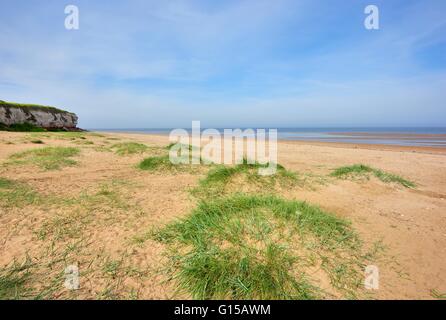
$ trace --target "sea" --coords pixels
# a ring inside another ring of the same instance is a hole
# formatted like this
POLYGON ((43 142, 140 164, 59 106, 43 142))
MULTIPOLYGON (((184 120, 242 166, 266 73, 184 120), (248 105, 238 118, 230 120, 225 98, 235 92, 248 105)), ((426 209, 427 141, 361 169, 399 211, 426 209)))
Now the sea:
MULTIPOLYGON (((374 144, 387 145, 410 146, 424 146, 431 147, 446 148, 446 127, 315 127, 311 128, 270 128, 278 130, 278 139, 283 140, 313 141, 320 142, 350 143, 359 144, 374 144)), ((128 133, 140 133, 168 135, 174 128, 146 128, 96 129, 92 128, 91 131, 117 132, 128 133)), ((223 133, 223 128, 217 128, 221 133, 223 133)), ((239 128, 243 130, 246 128, 239 128)), ((191 130, 184 128, 188 131, 191 130)))

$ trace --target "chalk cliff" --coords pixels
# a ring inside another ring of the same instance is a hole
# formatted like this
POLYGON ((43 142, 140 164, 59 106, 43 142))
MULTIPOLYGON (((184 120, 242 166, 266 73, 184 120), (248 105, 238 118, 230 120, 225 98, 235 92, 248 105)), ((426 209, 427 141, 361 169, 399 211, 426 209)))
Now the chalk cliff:
POLYGON ((47 129, 67 129, 69 130, 76 129, 78 118, 76 114, 52 107, 28 104, 11 103, 0 100, 0 124, 9 125, 28 123, 40 127, 47 129))

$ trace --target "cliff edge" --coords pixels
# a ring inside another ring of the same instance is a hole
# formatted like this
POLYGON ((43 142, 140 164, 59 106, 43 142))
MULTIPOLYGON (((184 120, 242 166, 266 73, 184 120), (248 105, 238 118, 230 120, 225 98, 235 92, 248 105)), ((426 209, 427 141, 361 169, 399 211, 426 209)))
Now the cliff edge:
POLYGON ((0 100, 0 124, 8 126, 20 124, 30 124, 34 126, 50 130, 52 129, 71 130, 77 130, 77 124, 78 118, 76 114, 49 106, 45 106, 30 104, 24 104, 7 102, 0 100))

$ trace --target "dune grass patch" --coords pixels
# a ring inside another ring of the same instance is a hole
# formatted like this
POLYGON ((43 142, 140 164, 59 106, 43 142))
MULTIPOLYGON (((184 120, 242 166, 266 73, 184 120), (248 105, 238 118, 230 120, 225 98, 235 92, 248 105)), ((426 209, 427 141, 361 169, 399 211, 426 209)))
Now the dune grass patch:
POLYGON ((47 132, 33 132, 29 134, 28 134, 25 139, 31 140, 35 139, 50 138, 51 138, 53 133, 47 132))
POLYGON ((61 299, 62 294, 67 299, 71 299, 76 298, 77 291, 66 290, 63 285, 66 278, 64 271, 69 261, 75 261, 84 255, 80 250, 86 246, 85 240, 66 243, 60 246, 53 242, 51 245, 42 244, 42 250, 39 254, 32 256, 27 254, 19 259, 15 258, 7 265, 0 267, 0 300, 38 300, 61 299))
POLYGON ((22 207, 28 205, 36 204, 39 200, 38 194, 34 191, 28 186, 22 183, 0 177, 0 207, 10 208, 13 207, 22 207))
POLYGON ((129 218, 129 213, 136 208, 130 204, 127 197, 122 194, 120 186, 126 182, 118 180, 113 180, 110 182, 101 184, 95 189, 81 192, 78 196, 70 197, 60 197, 54 196, 45 198, 45 204, 64 209, 59 214, 46 219, 44 221, 38 229, 34 230, 34 233, 39 240, 64 241, 68 239, 78 239, 83 237, 83 231, 92 223, 109 225, 116 222, 119 218, 121 214, 125 214, 126 218, 129 218))
POLYGON ((361 283, 361 273, 356 271, 361 260, 355 256, 360 250, 361 244, 348 222, 323 211, 317 207, 298 201, 289 201, 273 196, 257 196, 242 194, 236 194, 231 196, 202 202, 190 215, 161 229, 152 232, 153 239, 166 244, 173 266, 173 277, 178 283, 180 290, 184 290, 197 299, 315 299, 324 297, 326 293, 322 290, 307 271, 309 267, 320 265, 330 280, 333 288, 346 295, 355 293, 361 283), (343 273, 339 276, 340 265, 343 273))
POLYGON ((180 147, 188 150, 190 153, 194 151, 195 150, 200 150, 202 149, 198 146, 193 145, 191 144, 175 143, 171 143, 165 147, 166 150, 170 150, 173 147, 178 145, 180 147))
POLYGON ((69 140, 73 141, 78 140, 85 140, 87 139, 87 135, 91 135, 89 133, 85 132, 60 131, 48 131, 46 132, 39 132, 31 133, 30 136, 33 137, 38 138, 42 137, 49 138, 57 140, 69 140))
POLYGON ((88 136, 100 138, 104 138, 106 137, 102 134, 97 132, 91 132, 87 131, 86 133, 88 136))
POLYGON ((46 148, 33 149, 17 153, 10 156, 10 160, 7 164, 22 165, 34 165, 46 170, 55 170, 60 169, 63 167, 72 166, 78 163, 71 158, 81 153, 78 148, 70 147, 44 147, 46 148))
POLYGON ((56 140, 71 141, 76 142, 84 140, 86 141, 90 138, 98 138, 102 136, 93 132, 77 131, 46 131, 44 132, 33 132, 28 135, 29 138, 34 139, 39 139, 44 138, 56 140))
POLYGON ((121 143, 118 143, 111 146, 112 149, 114 149, 115 153, 122 156, 127 155, 139 154, 143 153, 148 150, 147 146, 143 144, 134 142, 125 142, 121 143))
POLYGON ((179 158, 187 159, 192 162, 192 159, 199 159, 200 164, 211 164, 207 162, 206 162, 204 158, 201 157, 201 147, 190 144, 176 143, 171 143, 165 147, 164 148, 164 149, 169 151, 169 156, 171 149, 175 146, 179 147, 176 150, 176 156, 179 158), (194 151, 198 151, 199 155, 198 157, 194 157, 194 151), (182 152, 187 151, 187 154, 182 152))
POLYGON ((417 187, 415 183, 400 176, 395 174, 388 173, 379 169, 373 168, 369 166, 361 164, 357 164, 349 166, 345 166, 335 169, 330 175, 337 178, 346 178, 354 176, 364 176, 373 175, 377 178, 383 182, 388 183, 396 183, 401 185, 407 188, 412 188, 417 187))
POLYGON ((44 142, 42 140, 38 139, 37 139, 30 140, 31 143, 36 144, 44 144, 44 142))
POLYGON ((292 186, 299 182, 297 174, 284 168, 282 165, 278 164, 276 173, 268 176, 263 176, 259 174, 259 169, 268 167, 269 164, 261 164, 257 162, 251 164, 244 158, 242 163, 234 166, 228 166, 220 165, 210 170, 205 178, 200 181, 198 187, 192 190, 192 194, 199 196, 214 196, 230 192, 226 189, 231 182, 237 180, 234 187, 238 188, 244 185, 252 188, 256 190, 263 190, 269 192, 277 186, 292 186))
POLYGON ((431 296, 436 299, 446 300, 446 292, 442 293, 441 293, 437 290, 436 289, 432 289, 431 292, 431 296))
POLYGON ((27 259, 22 263, 20 264, 15 261, 8 266, 0 269, 0 300, 12 300, 25 299, 31 296, 27 283, 30 277, 30 272, 31 262, 27 259))
POLYGON ((176 165, 172 164, 169 158, 170 157, 166 155, 164 156, 157 156, 145 158, 144 160, 139 163, 138 167, 142 170, 150 171, 163 170, 170 170, 174 169, 176 165))
POLYGON ((75 140, 74 143, 78 145, 94 145, 94 142, 89 140, 75 140))
POLYGON ((170 161, 169 155, 157 155, 159 156, 154 156, 146 158, 138 164, 138 168, 142 170, 155 172, 156 171, 184 172, 195 172, 199 170, 202 164, 198 165, 192 164, 175 164, 170 161))

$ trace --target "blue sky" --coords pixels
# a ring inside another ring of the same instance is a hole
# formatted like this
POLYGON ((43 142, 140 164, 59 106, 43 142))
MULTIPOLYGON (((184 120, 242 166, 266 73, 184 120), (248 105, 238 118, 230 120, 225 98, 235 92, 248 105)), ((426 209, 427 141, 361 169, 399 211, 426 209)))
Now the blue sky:
POLYGON ((36 103, 57 106, 78 113, 81 128, 136 128, 189 127, 192 120, 200 120, 205 127, 263 127, 358 126, 446 126, 446 0, 387 0, 383 1, 341 0, 160 1, 114 1, 0 0, 0 100, 36 103), (363 23, 365 18, 364 9, 368 4, 376 4, 380 10, 380 30, 365 30, 363 23), (64 27, 66 4, 76 4, 80 11, 80 29, 68 31, 64 27))

